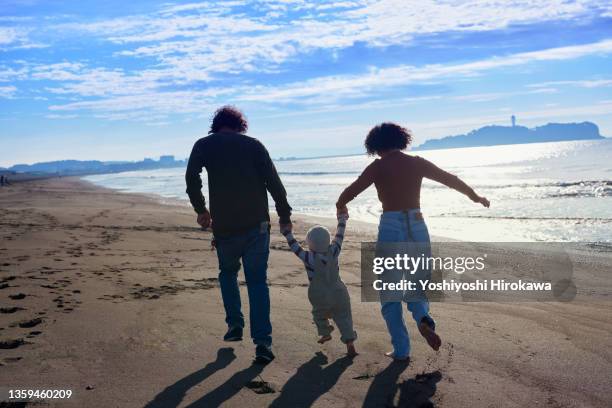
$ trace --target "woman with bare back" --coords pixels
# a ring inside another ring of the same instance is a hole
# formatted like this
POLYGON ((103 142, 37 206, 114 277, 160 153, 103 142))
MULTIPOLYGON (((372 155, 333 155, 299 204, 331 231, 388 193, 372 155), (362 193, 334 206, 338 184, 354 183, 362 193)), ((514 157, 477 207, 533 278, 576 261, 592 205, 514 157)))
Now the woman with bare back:
MULTIPOLYGON (((374 183, 383 208, 378 231, 378 242, 412 242, 429 244, 430 237, 420 207, 420 191, 423 178, 428 178, 443 184, 464 194, 474 202, 489 208, 489 201, 475 193, 473 189, 457 177, 439 168, 432 163, 420 157, 406 154, 402 150, 406 149, 411 142, 412 136, 408 130, 394 123, 383 123, 372 128, 364 141, 368 154, 379 156, 363 172, 357 179, 342 192, 336 204, 339 215, 348 212, 347 204, 374 183)), ((383 316, 386 322, 394 350, 385 354, 395 360, 407 360, 410 354, 410 344, 407 330, 403 317, 401 301, 385 301, 381 299, 383 316)), ((438 350, 442 342, 435 330, 435 323, 429 313, 429 302, 425 300, 407 301, 407 307, 415 321, 420 333, 434 350, 438 350)))

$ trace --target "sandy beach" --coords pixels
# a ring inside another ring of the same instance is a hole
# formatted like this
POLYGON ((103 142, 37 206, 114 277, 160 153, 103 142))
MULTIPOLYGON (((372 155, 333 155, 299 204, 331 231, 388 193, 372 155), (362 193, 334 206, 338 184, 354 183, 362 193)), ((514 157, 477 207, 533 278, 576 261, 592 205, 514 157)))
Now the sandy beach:
MULTIPOLYGON (((432 313, 444 343, 438 353, 430 349, 409 321, 413 357, 410 364, 394 363, 383 356, 391 344, 377 303, 360 303, 360 242, 375 238, 376 225, 349 221, 341 262, 341 274, 351 293, 359 356, 350 360, 336 335, 331 342, 319 346, 306 295, 307 279, 302 265, 291 253, 273 220, 269 276, 272 306, 273 340, 277 359, 265 367, 251 365, 254 348, 249 338, 240 343, 225 343, 221 340, 226 328, 217 278, 217 258, 211 248, 211 233, 199 230, 191 207, 178 203, 161 203, 159 198, 113 192, 73 178, 21 182, 0 190, 0 296, 1 384, 6 388, 33 389, 71 389, 74 395, 68 400, 46 401, 40 406, 109 407, 307 407, 385 407, 390 406, 413 407, 609 407, 612 403, 612 299, 562 303, 432 303, 432 313)), ((609 277, 602 268, 593 268, 590 273, 576 277, 581 289, 592 285, 610 291, 609 277)), ((296 217, 295 236, 303 238, 308 227, 318 221, 333 228, 334 220, 296 217)), ((246 288, 242 288, 244 312, 248 313, 246 288)))

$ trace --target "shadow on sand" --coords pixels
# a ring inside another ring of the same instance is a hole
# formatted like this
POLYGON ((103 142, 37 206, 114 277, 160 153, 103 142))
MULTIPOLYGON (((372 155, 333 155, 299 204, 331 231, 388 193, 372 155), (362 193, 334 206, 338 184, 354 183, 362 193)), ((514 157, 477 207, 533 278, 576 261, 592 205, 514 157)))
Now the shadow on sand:
POLYGON ((435 407, 431 399, 435 394, 437 386, 436 385, 442 378, 441 372, 437 371, 417 375, 413 378, 397 383, 401 375, 409 365, 409 362, 393 361, 383 370, 375 376, 368 390, 362 406, 363 408, 386 407, 411 408, 424 408, 435 407), (399 389, 399 396, 396 403, 396 395, 399 389))
POLYGON ((442 378, 440 371, 436 371, 429 373, 417 374, 414 379, 409 379, 399 384, 399 396, 398 407, 415 408, 425 408, 434 407, 434 403, 431 399, 435 394, 437 388, 437 384, 442 378))
POLYGON ((239 392, 244 387, 262 373, 266 365, 252 363, 254 364, 242 370, 237 372, 224 383, 191 404, 187 405, 188 408, 208 408, 221 406, 239 392))
POLYGON ((156 395, 154 399, 147 404, 144 408, 172 408, 176 407, 180 404, 188 390, 205 380, 216 372, 223 369, 229 365, 236 357, 232 348, 221 348, 218 351, 216 360, 207 364, 205 367, 183 378, 156 395))
MULTIPOLYGON (((431 399, 435 394, 438 382, 442 379, 441 373, 437 371, 417 375, 398 384, 398 380, 409 364, 408 362, 393 362, 375 376, 368 390, 362 408, 385 407, 425 408, 434 406, 431 399)), ((296 407, 294 408, 310 407, 323 395, 329 392, 349 366, 353 365, 353 358, 343 357, 326 366, 328 359, 323 353, 319 352, 308 361, 301 365, 283 387, 281 393, 268 407, 275 408, 296 407)), ((175 408, 180 405, 188 391, 211 376, 216 372, 225 368, 236 358, 232 348, 223 348, 218 350, 216 360, 209 363, 203 368, 183 378, 165 389, 144 407, 146 408, 175 408)), ((264 365, 254 364, 236 373, 225 382, 196 401, 187 406, 191 408, 207 408, 221 406, 262 373, 264 365)))
POLYGON ((353 363, 352 357, 344 357, 337 360, 324 368, 328 361, 327 357, 320 352, 317 352, 314 357, 299 367, 296 372, 287 382, 283 387, 279 396, 271 403, 270 408, 278 408, 293 407, 298 408, 312 406, 318 398, 329 391, 336 383, 345 370, 353 363))

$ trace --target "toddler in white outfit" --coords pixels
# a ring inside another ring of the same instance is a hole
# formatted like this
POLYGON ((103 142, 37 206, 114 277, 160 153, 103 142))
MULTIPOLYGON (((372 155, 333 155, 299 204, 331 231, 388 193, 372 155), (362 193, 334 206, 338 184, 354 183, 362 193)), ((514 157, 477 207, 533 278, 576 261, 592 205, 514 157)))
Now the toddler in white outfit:
POLYGON ((320 336, 319 343, 323 343, 330 340, 333 328, 330 324, 329 319, 333 319, 341 334, 341 341, 347 345, 347 355, 353 356, 357 354, 354 345, 357 335, 353 328, 352 315, 348 290, 339 275, 339 267, 338 260, 340 253, 348 214, 338 214, 338 223, 335 236, 331 244, 329 231, 325 227, 315 226, 309 230, 306 239, 309 248, 306 252, 294 237, 290 228, 282 231, 291 249, 304 263, 310 283, 308 291, 308 297, 312 307, 313 318, 320 336))

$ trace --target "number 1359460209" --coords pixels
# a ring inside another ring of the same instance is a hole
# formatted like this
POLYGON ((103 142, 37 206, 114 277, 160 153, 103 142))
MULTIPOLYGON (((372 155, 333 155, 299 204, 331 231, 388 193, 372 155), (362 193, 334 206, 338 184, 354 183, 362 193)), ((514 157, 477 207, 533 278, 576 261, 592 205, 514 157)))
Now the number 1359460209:
POLYGON ((71 398, 72 394, 73 394, 72 390, 66 389, 8 389, 7 395, 4 396, 8 396, 8 400, 23 400, 42 399, 40 400, 49 399, 66 399, 71 398))

